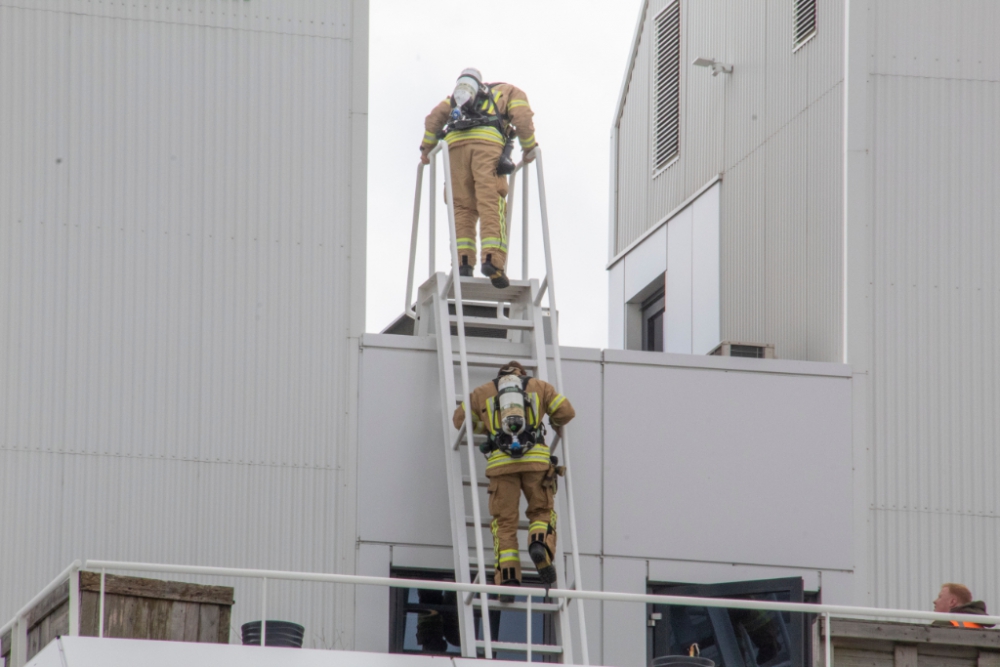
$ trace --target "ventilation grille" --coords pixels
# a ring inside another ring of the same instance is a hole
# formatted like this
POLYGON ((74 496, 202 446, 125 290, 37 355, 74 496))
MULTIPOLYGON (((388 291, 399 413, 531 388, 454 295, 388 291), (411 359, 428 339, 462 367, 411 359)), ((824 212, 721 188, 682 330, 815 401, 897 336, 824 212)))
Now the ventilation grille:
POLYGON ((714 348, 709 354, 713 356, 724 356, 750 358, 775 359, 774 344, 768 344, 725 341, 714 348))
POLYGON ((676 0, 655 18, 656 55, 655 84, 654 139, 654 171, 664 168, 679 152, 680 32, 680 1, 676 0))
POLYGON ((794 48, 798 48, 808 41, 812 36, 816 34, 816 0, 795 0, 794 41, 794 48))

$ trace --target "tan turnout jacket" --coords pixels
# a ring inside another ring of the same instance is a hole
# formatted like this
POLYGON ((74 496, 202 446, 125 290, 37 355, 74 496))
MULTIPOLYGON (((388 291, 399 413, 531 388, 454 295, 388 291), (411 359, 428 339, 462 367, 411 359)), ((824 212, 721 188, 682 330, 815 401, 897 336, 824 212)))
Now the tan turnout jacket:
MULTIPOLYGON (((575 411, 569 401, 550 384, 532 377, 526 387, 527 398, 533 403, 539 419, 544 415, 549 415, 549 422, 554 427, 562 427, 575 417, 575 411)), ((494 451, 488 456, 486 474, 488 478, 504 474, 547 470, 550 465, 550 448, 544 444, 537 444, 518 460, 498 450, 494 451)), ((496 434, 496 422, 492 419, 495 409, 495 398, 498 394, 495 384, 491 381, 480 386, 473 391, 470 398, 472 406, 472 422, 475 433, 496 434)), ((465 420, 465 402, 454 411, 453 420, 455 427, 460 429, 465 420)), ((533 428, 538 425, 530 424, 533 428)))
MULTIPOLYGON (((480 108, 489 115, 499 115, 503 120, 504 130, 513 125, 523 152, 531 151, 537 144, 534 136, 533 115, 526 94, 515 86, 505 83, 497 83, 492 86, 492 99, 485 100, 480 108)), ((420 150, 426 153, 438 143, 437 134, 444 128, 451 111, 451 97, 447 97, 436 106, 426 118, 424 138, 420 150)), ((450 132, 445 138, 450 146, 460 142, 469 141, 504 144, 504 138, 494 127, 479 127, 467 130, 450 132)))

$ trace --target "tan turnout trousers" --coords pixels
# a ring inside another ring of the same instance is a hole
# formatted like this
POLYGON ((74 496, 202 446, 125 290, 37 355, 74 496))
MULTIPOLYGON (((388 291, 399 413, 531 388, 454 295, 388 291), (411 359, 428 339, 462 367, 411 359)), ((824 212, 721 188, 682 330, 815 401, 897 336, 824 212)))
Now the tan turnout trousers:
POLYGON ((476 246, 476 221, 480 220, 481 262, 489 261, 497 269, 505 268, 507 253, 506 198, 508 191, 507 177, 496 175, 496 165, 503 149, 502 145, 477 141, 464 141, 450 147, 451 175, 455 212, 457 246, 460 262, 475 266, 476 246))
POLYGON ((495 584, 514 579, 520 582, 522 578, 517 529, 519 518, 520 495, 522 490, 528 502, 526 513, 529 523, 529 544, 538 539, 544 540, 554 561, 556 545, 556 528, 557 516, 554 510, 554 500, 556 485, 556 474, 553 466, 547 470, 507 473, 491 477, 489 481, 489 511, 493 518, 491 526, 493 535, 495 564, 495 584))

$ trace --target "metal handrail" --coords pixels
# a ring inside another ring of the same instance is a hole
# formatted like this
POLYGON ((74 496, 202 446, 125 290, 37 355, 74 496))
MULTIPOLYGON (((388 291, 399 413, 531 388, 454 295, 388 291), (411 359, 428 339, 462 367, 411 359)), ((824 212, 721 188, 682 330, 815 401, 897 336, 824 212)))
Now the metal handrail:
MULTIPOLYGON (((515 167, 511 175, 507 198, 508 202, 515 201, 519 173, 523 172, 522 185, 522 279, 529 280, 530 227, 529 164, 535 162, 538 189, 545 268, 545 275, 534 301, 535 307, 541 307, 542 297, 547 297, 555 370, 554 385, 559 392, 564 386, 561 365, 558 319, 544 177, 543 151, 537 147, 527 154, 532 158, 531 162, 521 161, 515 167)), ((428 205, 429 227, 429 255, 428 278, 435 273, 436 188, 437 155, 442 152, 445 172, 445 193, 451 244, 450 252, 452 263, 450 284, 454 285, 457 321, 462 322, 461 286, 458 277, 458 256, 455 244, 456 235, 453 198, 451 186, 449 148, 446 142, 439 142, 428 154, 431 178, 428 205)), ((420 228, 420 211, 424 163, 419 163, 414 203, 404 312, 416 321, 417 316, 413 293, 416 256, 420 228)), ((571 472, 566 474, 565 481, 569 512, 571 555, 574 571, 573 587, 583 589, 574 498, 574 491, 571 472)), ((467 372, 464 327, 458 326, 459 355, 462 361, 462 397, 467 403, 469 390, 467 372)), ((587 638, 585 612, 582 604, 578 604, 577 615, 583 664, 589 664, 589 650, 587 638)), ((513 239, 515 207, 508 206, 508 244, 513 239)), ((465 434, 469 441, 470 469, 474 469, 472 431, 470 424, 465 434)), ((562 439, 566 468, 570 468, 569 444, 564 432, 562 439)), ((480 522, 477 493, 472 495, 475 522, 480 522)), ((477 530, 477 558, 483 563, 479 534, 477 530)), ((485 615, 487 602, 483 597, 481 604, 485 615)), ((483 633, 488 646, 491 640, 488 632, 483 633)))
MULTIPOLYGON (((352 575, 258 569, 196 566, 98 560, 86 560, 81 568, 80 561, 75 561, 19 611, 12 620, 0 628, 0 634, 11 628, 39 601, 64 581, 72 573, 81 569, 163 573, 299 581, 342 584, 384 586, 392 588, 412 588, 480 594, 510 594, 511 588, 497 585, 358 575, 352 575)), ((1000 616, 975 615, 842 605, 683 596, 610 592, 568 589, 549 589, 548 596, 552 598, 682 606, 803 613, 821 615, 826 618, 827 665, 830 665, 830 643, 829 619, 833 617, 963 621, 985 624, 1000 624, 1000 616)), ((266 615, 266 606, 262 604, 262 613, 266 615)))
POLYGON ((75 636, 79 634, 79 579, 74 576, 81 570, 81 564, 79 560, 75 560, 16 612, 9 622, 0 627, 0 637, 10 630, 11 638, 10 667, 21 667, 26 661, 26 652, 28 640, 28 628, 23 619, 31 609, 69 579, 69 636, 75 636))

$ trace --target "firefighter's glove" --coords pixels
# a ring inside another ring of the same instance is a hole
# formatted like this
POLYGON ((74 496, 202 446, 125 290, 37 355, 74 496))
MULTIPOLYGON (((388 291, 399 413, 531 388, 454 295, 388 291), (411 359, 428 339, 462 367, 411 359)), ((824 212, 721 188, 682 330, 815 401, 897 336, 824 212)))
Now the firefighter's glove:
POLYGON ((484 456, 489 456, 489 455, 493 449, 493 444, 488 440, 479 444, 479 448, 481 452, 484 456))
POLYGON ((529 164, 535 160, 536 155, 534 150, 538 147, 537 144, 532 148, 533 149, 522 155, 522 159, 524 163, 529 164))

